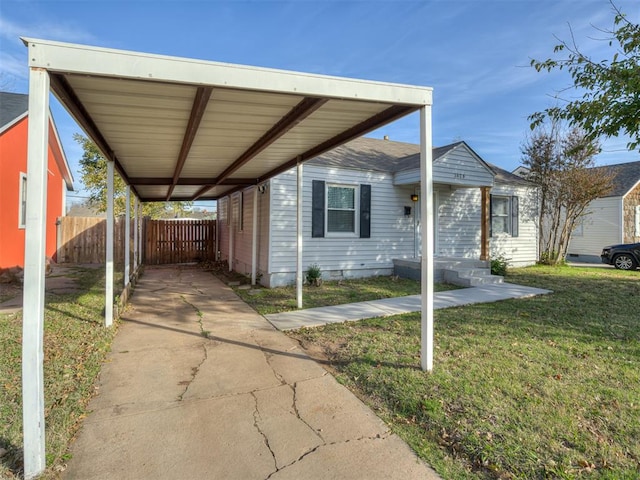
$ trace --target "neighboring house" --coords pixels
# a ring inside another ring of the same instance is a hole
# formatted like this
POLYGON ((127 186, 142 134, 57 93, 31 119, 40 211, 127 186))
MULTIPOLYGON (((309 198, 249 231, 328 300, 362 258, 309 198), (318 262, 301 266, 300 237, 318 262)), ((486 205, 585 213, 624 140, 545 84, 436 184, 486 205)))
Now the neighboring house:
MULTIPOLYGON (((412 261, 417 268, 420 255, 420 166, 418 145, 367 138, 359 138, 305 163, 303 169, 303 269, 318 263, 326 279, 351 278, 394 273, 394 261, 412 261)), ((483 261, 485 267, 489 258, 503 255, 516 266, 534 264, 537 257, 536 199, 538 190, 529 182, 485 162, 464 141, 433 150, 433 167, 436 261, 455 260, 483 261)), ((231 261, 234 270, 245 274, 251 271, 252 243, 253 195, 258 194, 257 262, 260 284, 271 287, 294 283, 296 267, 296 170, 292 169, 273 178, 268 182, 236 192, 218 201, 220 259, 231 261)))
POLYGON ((631 243, 640 242, 640 161, 599 167, 595 169, 603 170, 613 176, 613 189, 607 196, 599 198, 591 202, 587 209, 588 213, 574 230, 568 249, 567 259, 573 261, 600 262, 600 254, 604 246, 625 243, 631 243))
MULTIPOLYGON (((0 268, 24 265, 24 247, 26 211, 27 160, 28 102, 28 96, 23 94, 0 92, 0 264, 0 268)), ((50 115, 49 126, 47 207, 46 228, 46 256, 54 257, 56 250, 56 225, 58 217, 63 216, 65 211, 65 191, 73 191, 73 179, 52 118, 50 115)))

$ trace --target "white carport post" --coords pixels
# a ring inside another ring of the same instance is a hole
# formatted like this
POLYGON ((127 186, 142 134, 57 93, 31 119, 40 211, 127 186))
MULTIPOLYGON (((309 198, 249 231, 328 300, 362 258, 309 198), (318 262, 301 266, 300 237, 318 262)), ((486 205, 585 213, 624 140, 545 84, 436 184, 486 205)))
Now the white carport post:
POLYGON ((252 260, 251 283, 252 285, 256 285, 257 275, 257 242, 258 234, 257 236, 258 214, 258 187, 256 186, 253 190, 253 211, 252 234, 252 260))
POLYGON ((303 250, 303 197, 303 191, 302 187, 303 183, 303 168, 302 163, 298 161, 297 168, 297 246, 296 269, 296 289, 297 309, 303 309, 303 279, 302 272, 303 250))
POLYGON ((107 191, 106 246, 105 292, 105 326, 110 327, 113 322, 113 300, 114 254, 114 162, 107 159, 107 191))
POLYGON ((231 206, 232 201, 231 197, 228 197, 229 207, 228 213, 231 217, 231 221, 229 223, 229 246, 228 251, 229 249, 228 262, 228 267, 229 273, 233 271, 234 244, 234 223, 232 215, 232 204, 231 206))
POLYGON ((28 108, 29 115, 28 126, 28 153, 24 277, 23 302, 22 375, 24 462, 24 479, 33 479, 41 473, 46 467, 45 448, 44 392, 43 354, 43 341, 45 286, 46 216, 49 99, 50 80, 48 72, 40 68, 30 68, 28 108))
POLYGON ((133 271, 136 272, 138 268, 138 259, 139 255, 138 242, 138 228, 139 224, 138 209, 138 198, 134 194, 133 209, 134 236, 133 241, 133 263, 134 267, 133 271))
POLYGON ((421 275, 421 366, 423 370, 432 371, 433 367, 434 309, 433 295, 434 291, 433 262, 434 230, 433 213, 432 155, 432 140, 431 107, 426 105, 420 109, 420 161, 421 203, 422 233, 421 237, 422 245, 421 275))
POLYGON ((130 211, 131 190, 129 184, 125 188, 125 224, 124 267, 124 286, 127 287, 130 281, 130 211))

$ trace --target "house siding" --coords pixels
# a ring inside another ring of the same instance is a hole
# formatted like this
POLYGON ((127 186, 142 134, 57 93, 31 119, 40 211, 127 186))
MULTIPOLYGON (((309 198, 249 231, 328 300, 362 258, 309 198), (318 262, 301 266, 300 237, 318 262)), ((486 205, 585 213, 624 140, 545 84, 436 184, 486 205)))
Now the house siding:
MULTIPOLYGON (((380 274, 391 274, 393 270, 393 259, 412 257, 414 252, 414 237, 413 216, 415 210, 410 198, 414 187, 394 187, 391 174, 348 169, 330 168, 305 165, 303 176, 303 270, 316 263, 321 267, 325 279, 352 278, 380 274), (327 233, 324 238, 311 238, 311 186, 313 180, 322 180, 329 184, 354 185, 371 184, 371 238, 360 238, 356 235, 350 236, 337 236, 327 233), (412 206, 411 216, 404 216, 404 206, 412 206)), ((291 170, 272 179, 270 183, 271 204, 278 207, 271 210, 271 239, 270 286, 289 284, 295 280, 296 258, 292 253, 296 251, 296 170, 291 170)))
POLYGON ((574 233, 569 244, 567 252, 567 259, 574 260, 600 262, 600 254, 604 246, 622 242, 622 227, 621 223, 622 213, 622 198, 618 196, 595 199, 588 208, 589 213, 582 220, 582 235, 574 233))
MULTIPOLYGON (((25 232, 24 228, 18 228, 19 223, 20 187, 20 173, 27 173, 27 156, 28 116, 4 131, 0 137, 0 204, 0 230, 3 234, 0 238, 0 268, 4 268, 24 265, 25 250, 24 245, 25 232)), ((64 215, 64 193, 66 186, 55 159, 58 150, 51 147, 55 143, 52 138, 52 130, 50 126, 47 167, 48 171, 47 180, 46 239, 45 255, 55 259, 57 244, 57 218, 64 215)))
POLYGON ((510 266, 519 267, 535 264, 537 260, 537 220, 538 214, 537 191, 532 188, 501 184, 496 184, 491 190, 491 195, 517 196, 519 201, 518 230, 518 237, 505 234, 490 237, 490 255, 492 259, 503 255, 507 260, 510 266))
POLYGON ((460 258, 479 258, 480 254, 481 197, 480 188, 451 188, 443 186, 436 187, 438 202, 437 213, 438 217, 436 237, 437 242, 436 255, 440 256, 460 258))
MULTIPOLYGON (((438 184, 469 186, 491 186, 493 183, 493 174, 479 162, 477 158, 466 148, 458 147, 448 153, 433 163, 433 183, 438 184)), ((397 185, 403 185, 420 183, 420 168, 399 172, 395 174, 394 183, 397 185)))
POLYGON ((633 243, 640 242, 640 232, 637 231, 636 226, 636 210, 639 205, 640 207, 640 182, 625 195, 623 201, 623 217, 624 221, 623 228, 623 243, 633 243))
POLYGON ((218 240, 219 254, 219 259, 229 261, 229 197, 224 197, 217 202, 219 224, 219 228, 217 233, 219 236, 218 240))

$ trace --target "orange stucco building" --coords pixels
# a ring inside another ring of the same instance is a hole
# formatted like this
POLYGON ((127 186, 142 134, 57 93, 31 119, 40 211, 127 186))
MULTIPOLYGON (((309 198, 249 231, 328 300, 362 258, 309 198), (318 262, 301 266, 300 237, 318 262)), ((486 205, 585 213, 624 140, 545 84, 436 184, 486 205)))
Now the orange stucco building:
MULTIPOLYGON (((0 92, 0 269, 10 267, 24 265, 24 250, 26 202, 28 123, 28 96, 23 94, 0 92)), ((65 214, 65 191, 73 191, 73 179, 51 115, 49 125, 47 208, 46 227, 46 255, 55 259, 57 228, 57 218, 65 214)))

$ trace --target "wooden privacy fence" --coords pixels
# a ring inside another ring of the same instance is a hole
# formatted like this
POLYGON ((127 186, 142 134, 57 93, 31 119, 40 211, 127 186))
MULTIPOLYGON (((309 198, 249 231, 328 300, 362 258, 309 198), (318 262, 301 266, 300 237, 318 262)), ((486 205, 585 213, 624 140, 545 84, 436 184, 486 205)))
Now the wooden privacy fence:
POLYGON ((216 224, 215 220, 146 220, 144 230, 144 264, 171 264, 188 263, 209 260, 215 260, 215 246, 216 224))
MULTIPOLYGON (((57 263, 104 263, 106 252, 106 219, 93 217, 60 217, 58 226, 57 263)), ((125 217, 117 217, 114 224, 114 263, 124 263, 124 255, 125 217)), ((131 232, 133 239, 133 223, 132 221, 131 232)), ((134 244, 131 240, 131 250, 134 244)))
MULTIPOLYGON (((188 263, 215 259, 215 246, 216 224, 215 220, 152 220, 144 217, 141 228, 141 257, 144 263, 155 264, 188 263)), ((102 218, 86 217, 61 217, 58 227, 57 263, 104 263, 106 254, 106 220, 102 218)), ((125 217, 117 217, 114 224, 114 263, 124 263, 125 237, 125 217)), ((130 230, 130 258, 133 262, 133 242, 135 225, 132 219, 130 230)))

